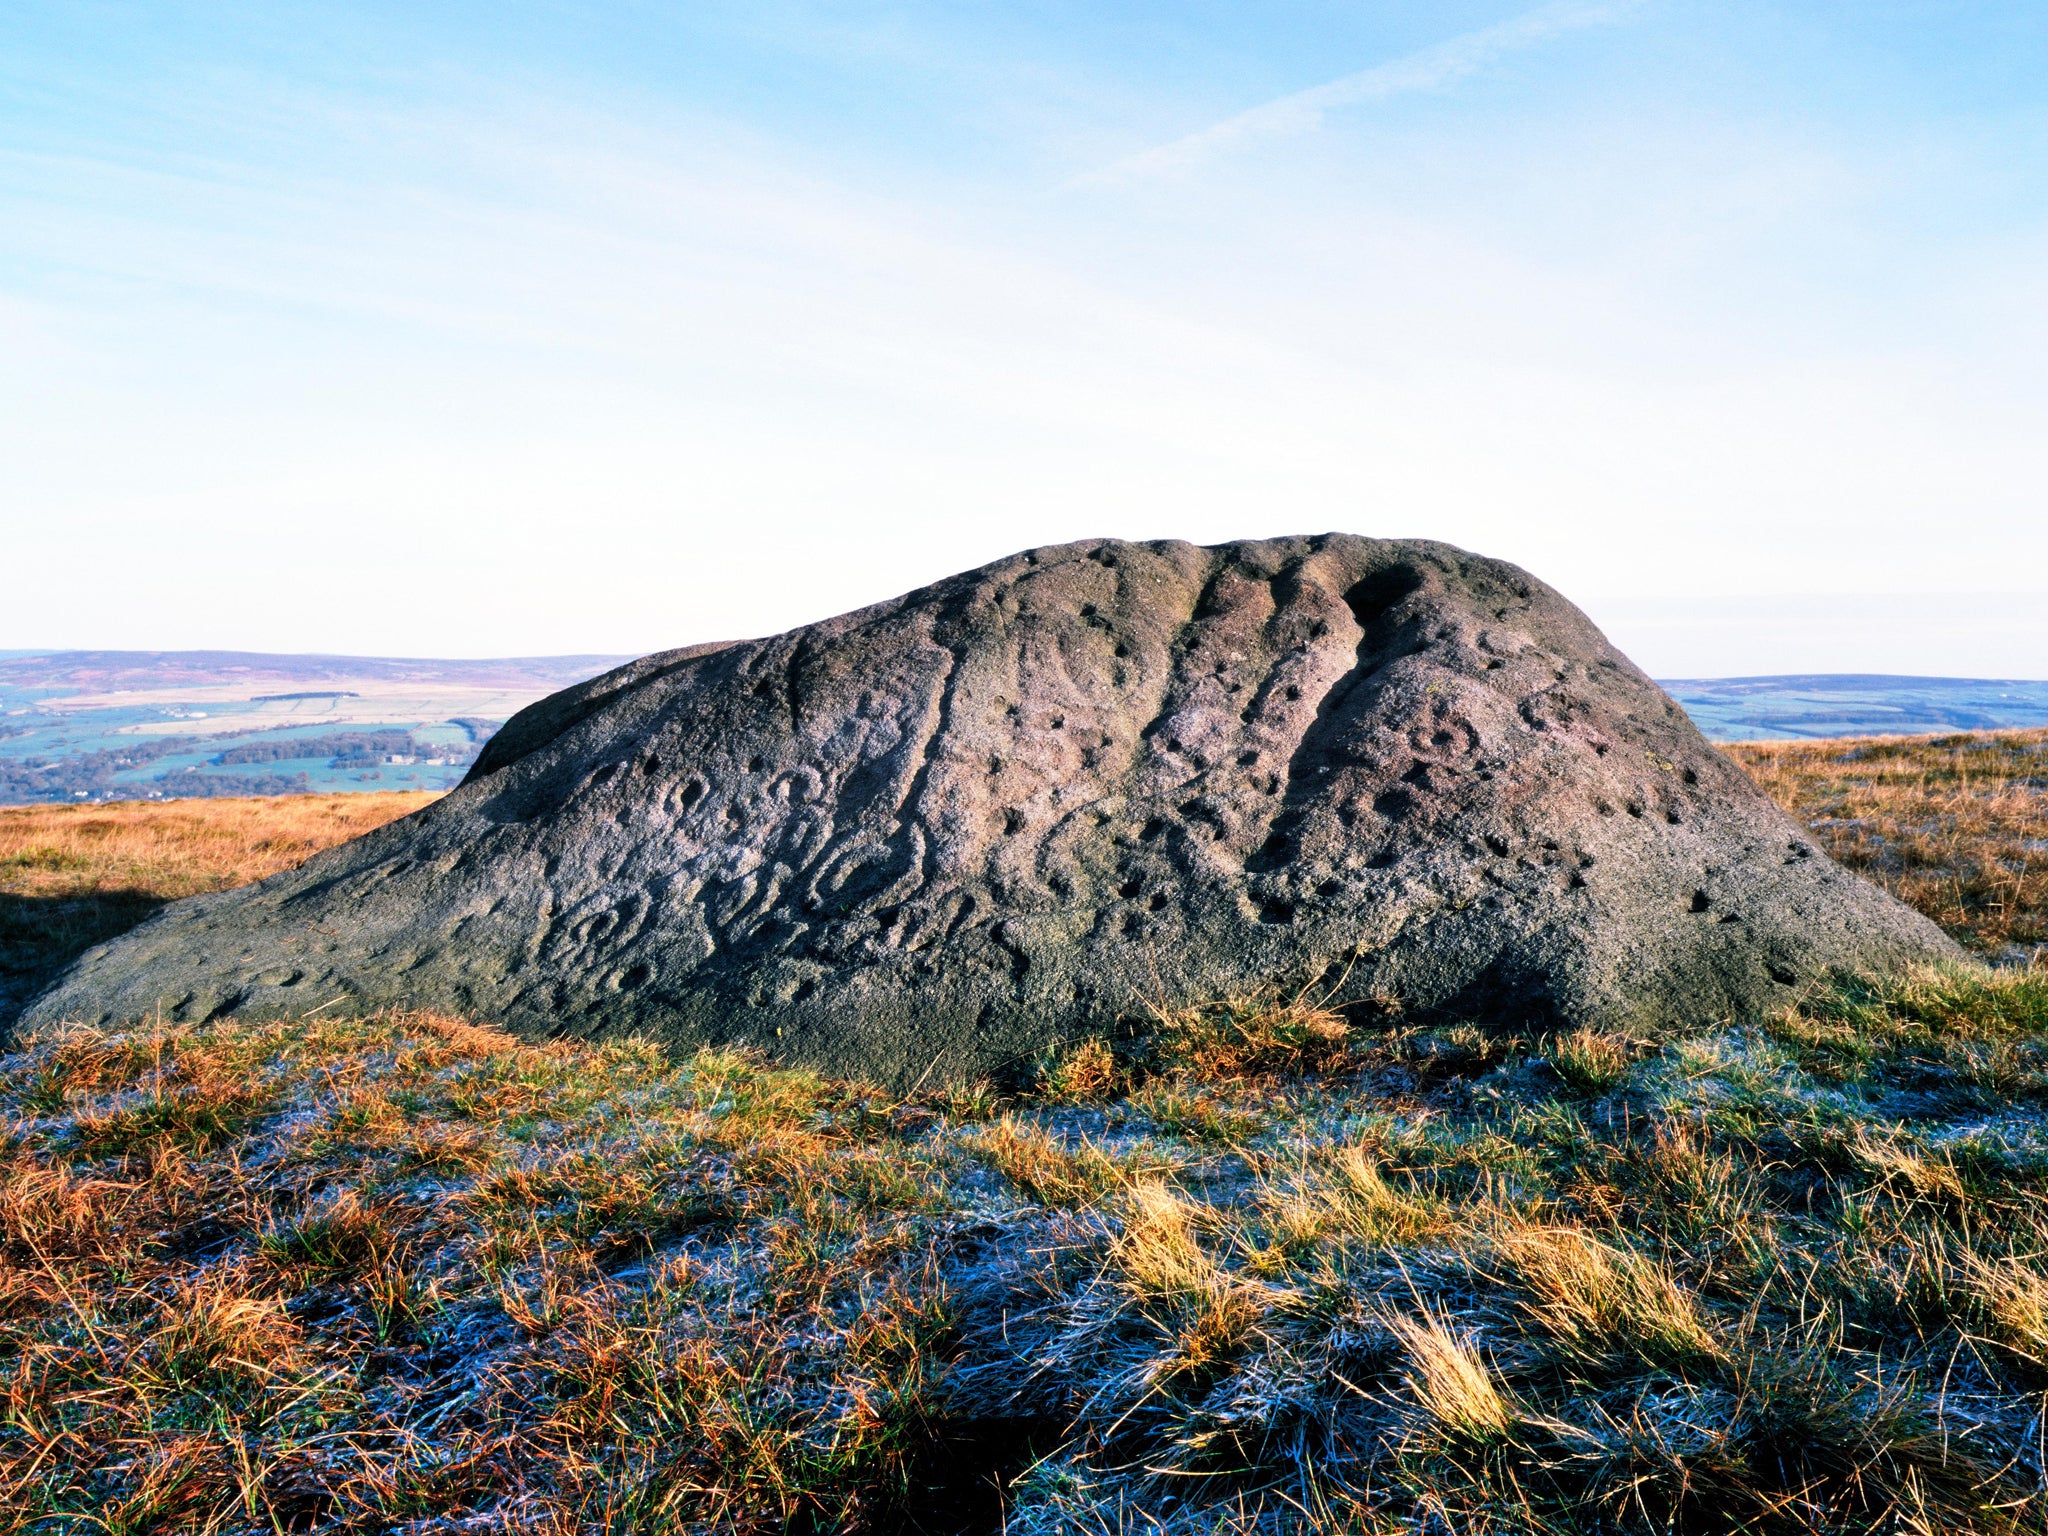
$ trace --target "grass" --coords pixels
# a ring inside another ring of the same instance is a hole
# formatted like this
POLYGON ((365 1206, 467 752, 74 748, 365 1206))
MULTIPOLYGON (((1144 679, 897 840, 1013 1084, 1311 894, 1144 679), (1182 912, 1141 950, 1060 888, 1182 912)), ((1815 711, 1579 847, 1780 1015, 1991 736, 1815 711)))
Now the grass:
POLYGON ((2048 965, 1845 980, 1773 1018, 1636 1036, 1351 1024, 1310 996, 1260 995, 1164 1014, 1134 1040, 1086 1043, 1049 1062, 1031 1089, 966 1085, 904 1099, 724 1051, 674 1061, 638 1041, 534 1046, 435 1015, 44 1032, 0 1060, 0 1526, 41 1531, 1060 1532, 2010 1532, 2048 1525, 2048 965))
POLYGON ((1738 744, 1724 748, 1787 810, 1814 829, 1829 855, 1927 913, 1965 942, 1987 953, 2022 959, 2025 951, 2048 941, 2048 730, 1814 742, 1738 744))
POLYGON ((431 802, 428 792, 0 807, 0 1027, 62 967, 85 950, 138 924, 166 901, 245 884, 296 866, 314 853, 357 836, 431 802))
POLYGON ((1086 1100, 970 1093, 902 1100, 725 1052, 674 1062, 640 1043, 536 1047, 434 1016, 43 1034, 0 1064, 0 1509, 11 1526, 52 1530, 545 1529, 1168 1531, 2023 1530, 2042 1524, 2041 1412, 2048 1368, 2048 971, 1941 971, 1825 992, 1773 1021, 1636 1042, 1593 1090, 1554 1067, 1541 1037, 1488 1053, 1392 1026, 1347 1046, 1342 1074, 1159 1078, 1240 1118, 1232 1142, 1162 1126, 1143 1093, 1086 1100))
POLYGON ((382 793, 117 803, 87 806, 43 805, 0 808, 0 888, 14 895, 71 898, 132 889, 163 901, 248 883, 299 865, 315 852, 351 839, 430 803, 437 795, 425 792, 382 793))
POLYGON ((1386 1328, 1403 1350, 1410 1368, 1402 1377, 1408 1395, 1419 1409, 1457 1445, 1484 1447, 1507 1442, 1518 1418, 1479 1350, 1426 1302, 1413 1314, 1390 1312, 1384 1319, 1386 1328))

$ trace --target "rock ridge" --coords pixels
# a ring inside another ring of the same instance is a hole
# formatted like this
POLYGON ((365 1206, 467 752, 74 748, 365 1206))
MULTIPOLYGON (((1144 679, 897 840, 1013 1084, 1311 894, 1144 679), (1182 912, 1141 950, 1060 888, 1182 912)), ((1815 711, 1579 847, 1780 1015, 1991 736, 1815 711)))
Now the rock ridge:
POLYGON ((1520 569, 1437 543, 1336 534, 1216 545, 1095 540, 1025 552, 877 605, 765 639, 661 652, 535 704, 506 724, 457 791, 424 810, 257 886, 182 902, 78 962, 24 1017, 31 1024, 66 1018, 265 1016, 399 1004, 445 1008, 536 1036, 642 1030, 685 1045, 748 1040, 782 1059, 892 1082, 980 1073, 1161 1004, 1342 973, 1346 998, 1411 1014, 1623 1027, 1758 1012, 1832 969, 1879 967, 1960 953, 1931 923, 1833 864, 1567 601, 1520 569))

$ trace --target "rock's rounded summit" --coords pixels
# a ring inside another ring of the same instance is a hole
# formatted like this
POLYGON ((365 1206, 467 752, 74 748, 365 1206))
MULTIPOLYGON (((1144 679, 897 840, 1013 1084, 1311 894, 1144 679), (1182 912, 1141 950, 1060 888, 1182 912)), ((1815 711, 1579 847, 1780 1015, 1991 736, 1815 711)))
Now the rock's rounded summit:
POLYGON ((1090 541, 1026 552, 872 607, 766 639, 660 653, 536 704, 507 723, 460 788, 434 805, 258 885, 181 902, 77 962, 22 1021, 283 1016, 394 1005, 442 1008, 533 1036, 645 1030, 679 1044, 748 1041, 782 1059, 891 1082, 972 1075, 1147 1009, 1321 974, 1410 1015, 1623 1026, 1756 1013, 1826 973, 1956 955, 1930 922, 1834 864, 1566 600, 1519 569, 1438 543, 1331 535, 1222 544, 1090 541))

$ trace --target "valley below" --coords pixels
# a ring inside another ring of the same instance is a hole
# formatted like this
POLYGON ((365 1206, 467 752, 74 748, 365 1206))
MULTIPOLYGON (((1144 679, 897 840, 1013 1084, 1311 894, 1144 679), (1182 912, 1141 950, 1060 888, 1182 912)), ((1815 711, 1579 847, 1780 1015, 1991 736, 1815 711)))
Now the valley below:
MULTIPOLYGON (((0 653, 0 805, 306 794, 440 791, 454 787, 495 730, 520 707, 628 661, 626 657, 580 656, 484 661, 415 660, 219 652, 0 653)), ((1799 740, 2048 726, 2048 683, 1859 675, 1797 676, 1669 681, 1665 685, 1707 737, 1716 741, 1799 740)))
POLYGON ((561 688, 599 673, 625 658, 591 656, 485 661, 419 660, 217 652, 0 653, 0 805, 336 793, 441 791, 454 787, 489 737, 513 712, 561 688))

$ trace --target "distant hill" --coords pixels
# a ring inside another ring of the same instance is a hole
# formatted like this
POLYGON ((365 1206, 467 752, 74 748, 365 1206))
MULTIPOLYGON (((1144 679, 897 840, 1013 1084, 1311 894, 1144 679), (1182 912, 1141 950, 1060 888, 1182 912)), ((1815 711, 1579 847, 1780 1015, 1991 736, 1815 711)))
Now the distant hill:
POLYGON ((453 786, 497 726, 527 703, 631 659, 604 655, 457 660, 227 652, 60 651, 0 653, 0 803, 39 803, 376 790, 442 790, 453 786))
POLYGON ((633 658, 602 655, 463 660, 256 653, 229 651, 72 651, 0 653, 0 694, 12 689, 61 689, 74 694, 269 683, 303 685, 368 680, 385 683, 424 683, 437 686, 531 686, 558 688, 594 675, 633 658))
POLYGON ((1964 679, 1867 674, 1799 674, 1739 678, 1661 680, 1708 737, 1718 740, 1783 740, 2048 726, 2048 681, 1964 679))

